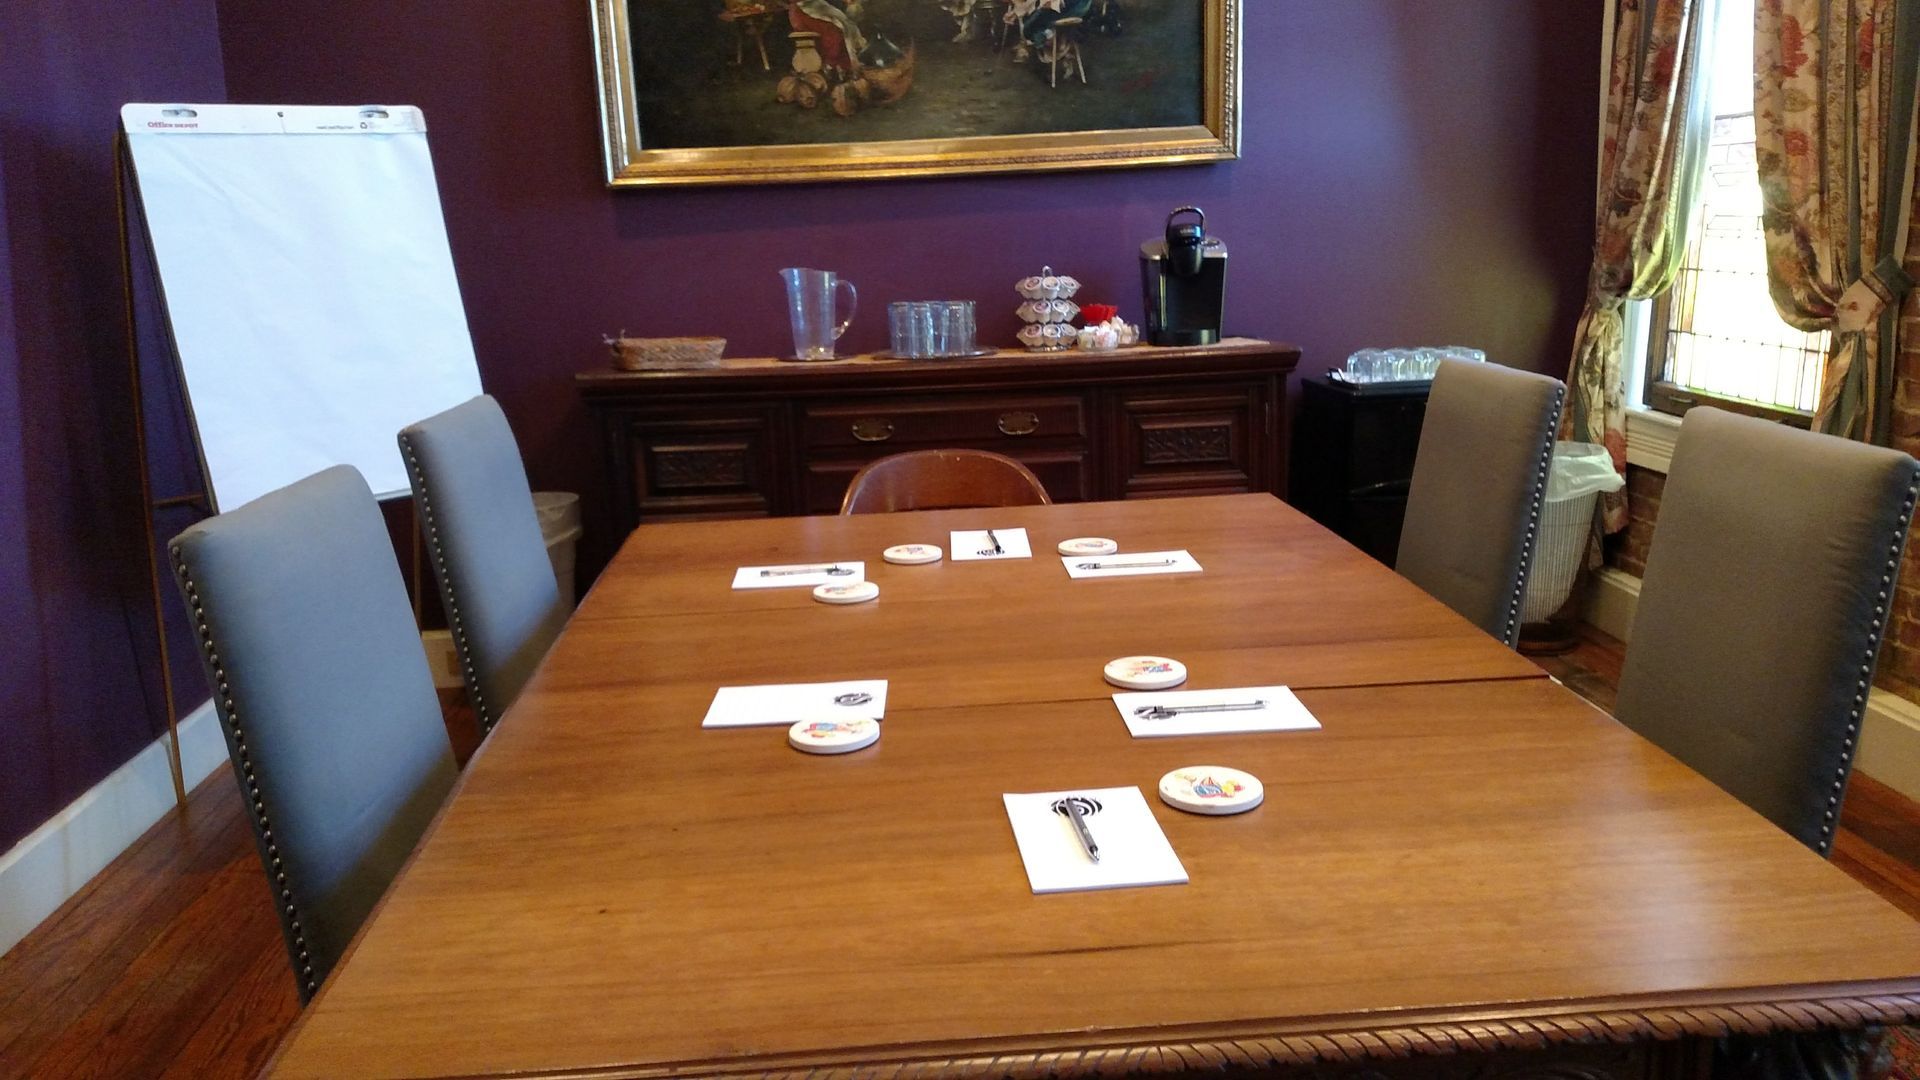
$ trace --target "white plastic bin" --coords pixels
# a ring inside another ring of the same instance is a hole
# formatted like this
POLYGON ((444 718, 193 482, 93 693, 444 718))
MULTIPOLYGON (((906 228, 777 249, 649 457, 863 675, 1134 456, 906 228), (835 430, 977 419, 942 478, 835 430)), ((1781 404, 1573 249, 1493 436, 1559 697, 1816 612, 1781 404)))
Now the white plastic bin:
POLYGON ((1522 623, 1543 623, 1566 602, 1587 548, 1596 501, 1600 493, 1618 491, 1625 481, 1614 469, 1607 448, 1593 443, 1561 442, 1554 448, 1533 563, 1530 571, 1522 611, 1522 623))
POLYGON ((533 497, 537 516, 561 597, 570 610, 575 604, 576 585, 575 580, 576 546, 582 532, 579 495, 566 492, 534 492, 533 497))

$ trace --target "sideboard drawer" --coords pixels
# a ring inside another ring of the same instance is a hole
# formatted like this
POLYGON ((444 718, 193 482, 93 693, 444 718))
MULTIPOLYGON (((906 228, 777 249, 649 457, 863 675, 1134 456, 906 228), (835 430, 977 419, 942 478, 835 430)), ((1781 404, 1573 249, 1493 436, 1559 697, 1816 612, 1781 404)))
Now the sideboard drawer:
POLYGON ((1083 396, 1009 396, 874 399, 870 402, 821 404, 807 407, 802 424, 804 444, 811 449, 882 449, 886 452, 933 447, 1002 444, 993 448, 1011 452, 1010 446, 1026 439, 1084 439, 1087 434, 1087 406, 1083 396))

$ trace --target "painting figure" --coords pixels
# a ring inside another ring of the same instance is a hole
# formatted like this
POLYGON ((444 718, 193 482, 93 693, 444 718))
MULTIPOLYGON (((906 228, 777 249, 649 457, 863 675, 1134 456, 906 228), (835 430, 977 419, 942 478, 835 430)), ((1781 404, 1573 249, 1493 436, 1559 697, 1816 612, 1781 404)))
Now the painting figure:
POLYGON ((957 44, 973 40, 979 29, 990 21, 994 0, 935 0, 939 5, 957 23, 958 31, 952 41, 957 44))
POLYGON ((1008 9, 1007 19, 1018 27, 1020 39, 1032 48, 1041 48, 1054 38, 1054 26, 1063 20, 1077 20, 1096 30, 1108 33, 1118 33, 1120 26, 1120 8, 1116 0, 1016 0, 1008 9))
POLYGON ((861 54, 867 50, 867 40, 857 21, 862 7, 861 0, 790 0, 789 19, 794 30, 820 34, 817 47, 827 67, 849 77, 859 75, 861 68, 861 54))

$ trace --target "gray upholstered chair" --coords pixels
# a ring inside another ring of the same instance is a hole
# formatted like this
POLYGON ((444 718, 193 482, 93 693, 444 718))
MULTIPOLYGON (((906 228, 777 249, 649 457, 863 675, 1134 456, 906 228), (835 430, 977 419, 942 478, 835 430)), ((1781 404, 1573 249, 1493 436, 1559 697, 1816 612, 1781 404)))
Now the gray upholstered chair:
POLYGON ((455 781, 456 770, 439 704, 383 517, 360 473, 342 465, 327 470, 185 530, 169 544, 170 558, 201 648, 202 659, 273 894, 302 1001, 312 996, 417 843, 455 781))
POLYGON ((1520 609, 1536 543, 1540 510, 1565 390, 1557 379, 1495 365, 1451 360, 1441 362, 1432 386, 1416 456, 1396 564, 1399 573, 1510 647, 1518 643, 1520 609))
POLYGON ((1830 849, 1920 480, 1920 464, 1904 453, 1697 407, 1682 423, 1661 505, 1619 688, 1616 717, 1823 855, 1830 849))
POLYGON ((491 396, 481 396, 401 430, 398 438, 464 679, 483 737, 499 722, 563 628, 570 613, 561 597, 541 532, 519 449, 502 411, 491 396))

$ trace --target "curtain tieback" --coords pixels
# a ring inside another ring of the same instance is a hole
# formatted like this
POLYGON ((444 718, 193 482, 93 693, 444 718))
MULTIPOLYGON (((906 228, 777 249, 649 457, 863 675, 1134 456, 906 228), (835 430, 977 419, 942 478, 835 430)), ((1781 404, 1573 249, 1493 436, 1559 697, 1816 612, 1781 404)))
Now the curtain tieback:
POLYGON ((1836 305, 1834 329, 1838 332, 1859 332, 1870 328, 1888 308, 1898 302, 1916 283, 1904 269, 1899 259, 1889 255, 1846 289, 1836 305))

